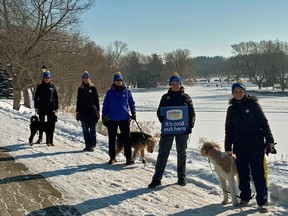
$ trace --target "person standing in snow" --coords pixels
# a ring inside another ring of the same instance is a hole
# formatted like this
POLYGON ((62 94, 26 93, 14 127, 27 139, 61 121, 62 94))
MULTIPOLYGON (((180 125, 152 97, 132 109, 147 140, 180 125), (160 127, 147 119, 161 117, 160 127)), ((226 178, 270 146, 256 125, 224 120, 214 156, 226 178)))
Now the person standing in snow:
POLYGON ((240 195, 241 200, 239 205, 246 206, 251 198, 250 179, 250 170, 256 189, 256 197, 257 203, 261 211, 267 211, 268 197, 267 180, 265 176, 265 169, 266 163, 264 150, 266 146, 264 140, 269 144, 268 148, 273 149, 274 147, 274 139, 269 126, 268 121, 256 97, 247 95, 245 85, 240 82, 232 83, 232 97, 229 101, 230 106, 227 108, 225 127, 225 150, 227 154, 232 155, 232 145, 233 147, 233 152, 236 156, 236 162, 239 175, 239 188, 241 192, 240 195))
POLYGON ((117 72, 113 78, 113 83, 110 89, 106 93, 103 104, 102 113, 102 120, 103 124, 107 127, 108 131, 109 141, 109 153, 110 159, 107 164, 114 164, 116 161, 116 148, 115 144, 116 140, 116 136, 118 127, 120 128, 121 135, 123 138, 124 148, 124 152, 126 159, 126 164, 129 165, 135 163, 131 159, 131 155, 130 130, 130 119, 129 108, 131 113, 131 119, 136 120, 136 114, 135 103, 130 90, 128 88, 123 82, 123 78, 120 72, 117 72))
POLYGON ((156 164, 155 168, 155 172, 153 176, 152 181, 148 186, 148 188, 155 188, 161 185, 161 181, 172 146, 174 138, 176 139, 177 159, 177 171, 178 183, 181 187, 186 185, 186 155, 187 143, 189 136, 192 132, 192 128, 194 127, 195 117, 196 117, 191 97, 185 93, 184 88, 181 84, 181 78, 178 73, 174 73, 169 79, 169 83, 170 87, 167 93, 162 96, 157 112, 157 117, 161 123, 165 121, 165 117, 161 115, 161 107, 188 106, 189 127, 187 133, 173 134, 161 134, 159 145, 158 155, 156 164))
MULTIPOLYGON (((58 110, 59 106, 58 99, 58 95, 56 87, 54 85, 51 80, 51 74, 44 65, 42 68, 42 82, 37 86, 34 97, 34 105, 35 111, 39 116, 39 120, 41 121, 45 121, 45 116, 47 116, 47 121, 55 121, 55 117, 54 119, 55 114, 58 110)), ((39 130, 39 139, 35 142, 38 143, 38 144, 42 142, 43 135, 43 131, 39 130)), ((55 145, 52 143, 47 143, 48 141, 46 138, 46 144, 48 144, 55 145)))
POLYGON ((78 90, 77 96, 76 115, 76 120, 81 122, 85 145, 84 151, 94 151, 96 144, 96 124, 100 117, 100 113, 99 98, 98 93, 96 88, 90 79, 90 73, 87 71, 85 71, 82 76, 82 81, 78 90))

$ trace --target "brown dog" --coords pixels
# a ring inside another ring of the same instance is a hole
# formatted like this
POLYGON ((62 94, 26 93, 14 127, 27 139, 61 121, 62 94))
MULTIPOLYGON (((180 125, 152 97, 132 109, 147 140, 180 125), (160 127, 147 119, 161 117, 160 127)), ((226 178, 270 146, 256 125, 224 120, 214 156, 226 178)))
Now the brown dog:
MULTIPOLYGON (((150 153, 153 153, 155 145, 156 145, 156 139, 150 135, 146 134, 147 133, 135 132, 131 132, 130 135, 131 135, 130 139, 132 148, 134 148, 133 154, 131 159, 133 160, 131 161, 135 161, 138 153, 139 153, 140 150, 141 155, 142 163, 146 163, 145 154, 145 150, 150 153)), ((117 132, 116 149, 116 155, 117 155, 122 151, 124 146, 121 138, 121 134, 118 134, 117 132)))
POLYGON ((210 159, 213 164, 221 185, 223 191, 224 197, 222 204, 226 204, 228 203, 228 199, 227 186, 226 180, 228 181, 233 205, 236 206, 238 205, 237 197, 235 189, 235 181, 234 176, 238 175, 236 164, 236 160, 234 156, 232 157, 228 155, 224 152, 221 152, 220 147, 217 143, 213 142, 204 141, 201 149, 200 152, 202 156, 210 158, 210 159))

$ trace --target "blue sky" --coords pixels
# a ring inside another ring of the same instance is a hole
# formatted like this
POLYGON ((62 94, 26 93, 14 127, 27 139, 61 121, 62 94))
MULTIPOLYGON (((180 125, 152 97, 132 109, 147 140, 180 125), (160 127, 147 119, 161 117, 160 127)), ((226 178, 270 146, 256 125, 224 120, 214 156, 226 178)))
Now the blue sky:
POLYGON ((97 44, 105 47, 110 43, 116 40, 127 43, 129 49, 147 55, 154 53, 161 54, 178 49, 188 49, 191 53, 191 57, 200 56, 214 56, 219 55, 227 57, 231 56, 232 47, 229 45, 250 41, 273 40, 288 41, 288 1, 284 0, 96 0, 96 5, 82 16, 84 32, 97 44))

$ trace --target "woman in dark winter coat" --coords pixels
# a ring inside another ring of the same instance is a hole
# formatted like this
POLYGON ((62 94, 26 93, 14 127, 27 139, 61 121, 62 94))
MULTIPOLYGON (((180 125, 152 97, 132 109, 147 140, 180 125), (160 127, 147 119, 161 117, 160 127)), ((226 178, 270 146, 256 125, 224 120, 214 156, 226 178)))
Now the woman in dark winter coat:
POLYGON ((169 79, 169 83, 170 87, 167 93, 162 96, 157 112, 157 117, 161 123, 165 121, 165 117, 161 115, 161 107, 174 107, 187 106, 188 108, 189 126, 188 131, 184 133, 174 134, 161 134, 159 145, 158 155, 154 173, 152 181, 148 186, 150 188, 154 188, 161 185, 161 181, 172 146, 174 137, 176 141, 177 157, 177 171, 178 183, 181 187, 186 185, 186 157, 187 141, 194 125, 196 115, 194 109, 191 97, 184 92, 184 88, 181 84, 181 78, 178 73, 174 73, 169 79))
POLYGON ((85 143, 85 147, 82 151, 94 151, 94 147, 96 146, 96 123, 98 122, 100 115, 99 96, 96 88, 91 81, 89 72, 85 71, 82 76, 82 81, 80 86, 78 89, 77 99, 76 114, 76 120, 81 122, 82 129, 85 143))
POLYGON ((103 124, 107 127, 108 131, 109 139, 109 153, 110 159, 107 164, 112 164, 116 162, 116 158, 115 146, 116 136, 118 127, 120 128, 121 136, 123 138, 124 148, 124 152, 126 159, 126 164, 129 165, 133 163, 131 159, 131 154, 130 131, 130 119, 129 108, 130 110, 132 119, 136 120, 136 114, 135 103, 130 90, 126 86, 123 82, 123 78, 120 72, 117 72, 114 76, 114 82, 111 87, 107 92, 104 99, 102 113, 102 120, 103 124))
MULTIPOLYGON (((42 77, 43 77, 42 81, 37 87, 35 93, 34 100, 34 104, 35 112, 38 113, 40 122, 41 121, 45 121, 45 116, 47 116, 47 120, 48 122, 53 121, 55 122, 55 118, 56 118, 55 114, 58 110, 59 106, 58 101, 58 95, 56 87, 54 85, 51 80, 51 73, 48 71, 46 71, 42 73, 42 77)), ((39 138, 37 142, 38 144, 42 142, 43 132, 44 131, 39 131, 39 138)), ((55 144, 49 142, 53 142, 53 133, 52 136, 51 141, 46 138, 46 142, 47 146, 49 144, 53 145, 55 144)))
POLYGON ((225 126, 225 151, 231 155, 232 147, 233 145, 233 152, 236 156, 237 167, 240 181, 239 186, 241 200, 239 204, 242 205, 247 205, 251 198, 250 179, 250 169, 252 176, 255 185, 257 194, 256 197, 257 203, 262 211, 266 211, 268 202, 267 182, 265 176, 265 156, 264 152, 265 146, 265 142, 268 143, 270 148, 274 148, 274 139, 269 126, 268 121, 256 97, 253 97, 246 94, 246 89, 243 83, 237 82, 232 85, 232 97, 229 102, 230 105, 227 110, 225 126))

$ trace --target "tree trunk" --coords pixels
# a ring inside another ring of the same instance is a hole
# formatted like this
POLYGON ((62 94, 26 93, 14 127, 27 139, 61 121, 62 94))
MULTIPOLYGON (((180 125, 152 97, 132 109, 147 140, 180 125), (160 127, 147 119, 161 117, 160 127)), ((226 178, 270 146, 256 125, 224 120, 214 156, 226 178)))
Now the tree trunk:
POLYGON ((13 108, 14 110, 18 110, 18 112, 20 108, 21 94, 21 90, 16 90, 18 89, 13 88, 13 97, 14 95, 13 104, 13 108))
POLYGON ((31 108, 30 98, 29 94, 28 89, 27 89, 23 91, 24 102, 24 106, 28 108, 31 108))

